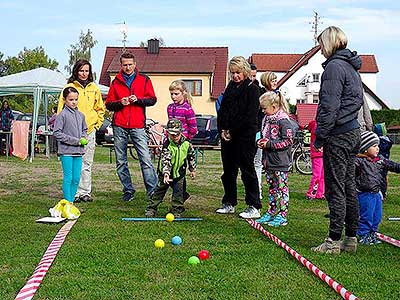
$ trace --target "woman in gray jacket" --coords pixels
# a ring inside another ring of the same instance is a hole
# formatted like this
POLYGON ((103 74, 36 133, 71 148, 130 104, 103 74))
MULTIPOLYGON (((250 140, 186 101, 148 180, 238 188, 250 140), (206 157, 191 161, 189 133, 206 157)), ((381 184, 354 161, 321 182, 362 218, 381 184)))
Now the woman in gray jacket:
POLYGON ((322 244, 311 249, 316 252, 338 254, 341 250, 355 252, 357 247, 357 241, 356 237, 359 215, 355 181, 355 158, 360 146, 360 126, 357 120, 358 113, 363 104, 363 91, 362 82, 358 71, 361 67, 361 60, 357 53, 347 49, 347 37, 341 29, 332 26, 325 29, 318 38, 322 53, 327 59, 322 65, 324 69, 321 79, 321 86, 319 94, 319 102, 316 120, 317 121, 316 138, 314 145, 317 150, 323 148, 323 159, 325 178, 325 195, 328 202, 330 213, 329 235, 322 244), (343 227, 345 228, 345 239, 340 243, 343 227))
POLYGON ((84 153, 84 147, 87 143, 87 127, 84 116, 77 108, 78 98, 79 92, 73 87, 68 87, 63 90, 64 108, 56 118, 54 126, 54 136, 58 142, 58 154, 62 163, 63 175, 63 182, 62 186, 64 198, 73 203, 75 194, 77 190, 80 179, 82 164, 82 157, 84 153))

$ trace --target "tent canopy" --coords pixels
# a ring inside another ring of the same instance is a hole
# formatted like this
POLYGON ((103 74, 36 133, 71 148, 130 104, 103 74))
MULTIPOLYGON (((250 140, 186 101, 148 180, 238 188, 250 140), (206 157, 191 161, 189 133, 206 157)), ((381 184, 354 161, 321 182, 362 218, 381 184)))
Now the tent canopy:
MULTIPOLYGON (((3 96, 19 94, 32 94, 33 96, 34 106, 32 116, 32 128, 36 128, 39 112, 40 104, 43 103, 45 115, 46 115, 46 131, 47 129, 47 118, 48 96, 49 95, 59 94, 67 83, 67 79, 61 72, 47 69, 42 67, 39 68, 14 74, 2 77, 0 77, 0 96, 3 96)), ((34 156, 34 144, 36 136, 36 131, 32 129, 31 138, 31 154, 30 161, 32 161, 34 156)), ((107 94, 108 90, 107 86, 97 84, 102 94, 107 94)))

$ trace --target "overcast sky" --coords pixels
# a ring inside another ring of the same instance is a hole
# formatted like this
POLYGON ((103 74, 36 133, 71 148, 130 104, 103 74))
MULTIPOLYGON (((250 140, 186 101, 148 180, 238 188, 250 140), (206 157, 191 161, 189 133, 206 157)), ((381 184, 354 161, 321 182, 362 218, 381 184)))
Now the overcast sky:
POLYGON ((391 108, 400 108, 400 78, 399 74, 400 34, 400 1, 356 1, 346 0, 327 1, 319 0, 297 1, 293 0, 279 1, 260 0, 240 1, 233 0, 225 1, 118 1, 89 0, 83 1, 42 1, 0 0, 0 28, 1 38, 0 51, 6 56, 15 56, 25 47, 31 49, 42 45, 49 57, 59 62, 59 70, 66 74, 64 67, 68 61, 67 49, 77 42, 81 31, 91 30, 98 43, 93 50, 92 59, 94 69, 99 75, 106 46, 122 46, 121 22, 127 22, 128 46, 138 46, 140 42, 153 37, 162 37, 167 46, 229 46, 229 56, 242 55, 247 58, 253 53, 304 53, 314 45, 310 22, 313 22, 313 12, 317 11, 321 17, 320 31, 332 24, 343 29, 349 38, 349 48, 361 54, 374 54, 378 63, 379 71, 377 78, 377 93, 391 108))

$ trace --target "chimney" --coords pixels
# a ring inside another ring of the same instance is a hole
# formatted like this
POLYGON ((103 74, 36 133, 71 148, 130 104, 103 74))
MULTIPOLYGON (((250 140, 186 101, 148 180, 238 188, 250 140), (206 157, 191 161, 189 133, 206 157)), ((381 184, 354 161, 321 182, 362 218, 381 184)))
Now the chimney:
POLYGON ((148 40, 148 44, 147 53, 152 54, 158 54, 159 52, 159 40, 155 38, 148 40))

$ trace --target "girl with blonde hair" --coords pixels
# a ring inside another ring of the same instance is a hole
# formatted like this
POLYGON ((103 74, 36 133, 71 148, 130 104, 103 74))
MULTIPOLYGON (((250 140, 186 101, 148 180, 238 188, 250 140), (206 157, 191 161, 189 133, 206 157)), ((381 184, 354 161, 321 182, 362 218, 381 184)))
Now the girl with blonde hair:
POLYGON ((262 138, 257 142, 257 146, 263 150, 264 154, 266 174, 266 180, 269 186, 269 203, 267 212, 260 218, 255 221, 259 223, 265 223, 270 226, 278 227, 287 225, 287 217, 289 200, 288 177, 289 169, 292 163, 291 156, 291 146, 293 142, 293 126, 289 118, 288 111, 288 104, 280 92, 269 91, 260 96, 260 106, 265 114, 262 125, 262 138))
POLYGON ((167 108, 167 112, 169 120, 174 118, 180 120, 182 124, 183 130, 183 135, 190 141, 197 133, 197 124, 195 114, 191 106, 192 102, 192 98, 190 93, 187 88, 185 82, 181 80, 175 80, 170 84, 169 89, 171 98, 173 103, 169 104, 167 108))

